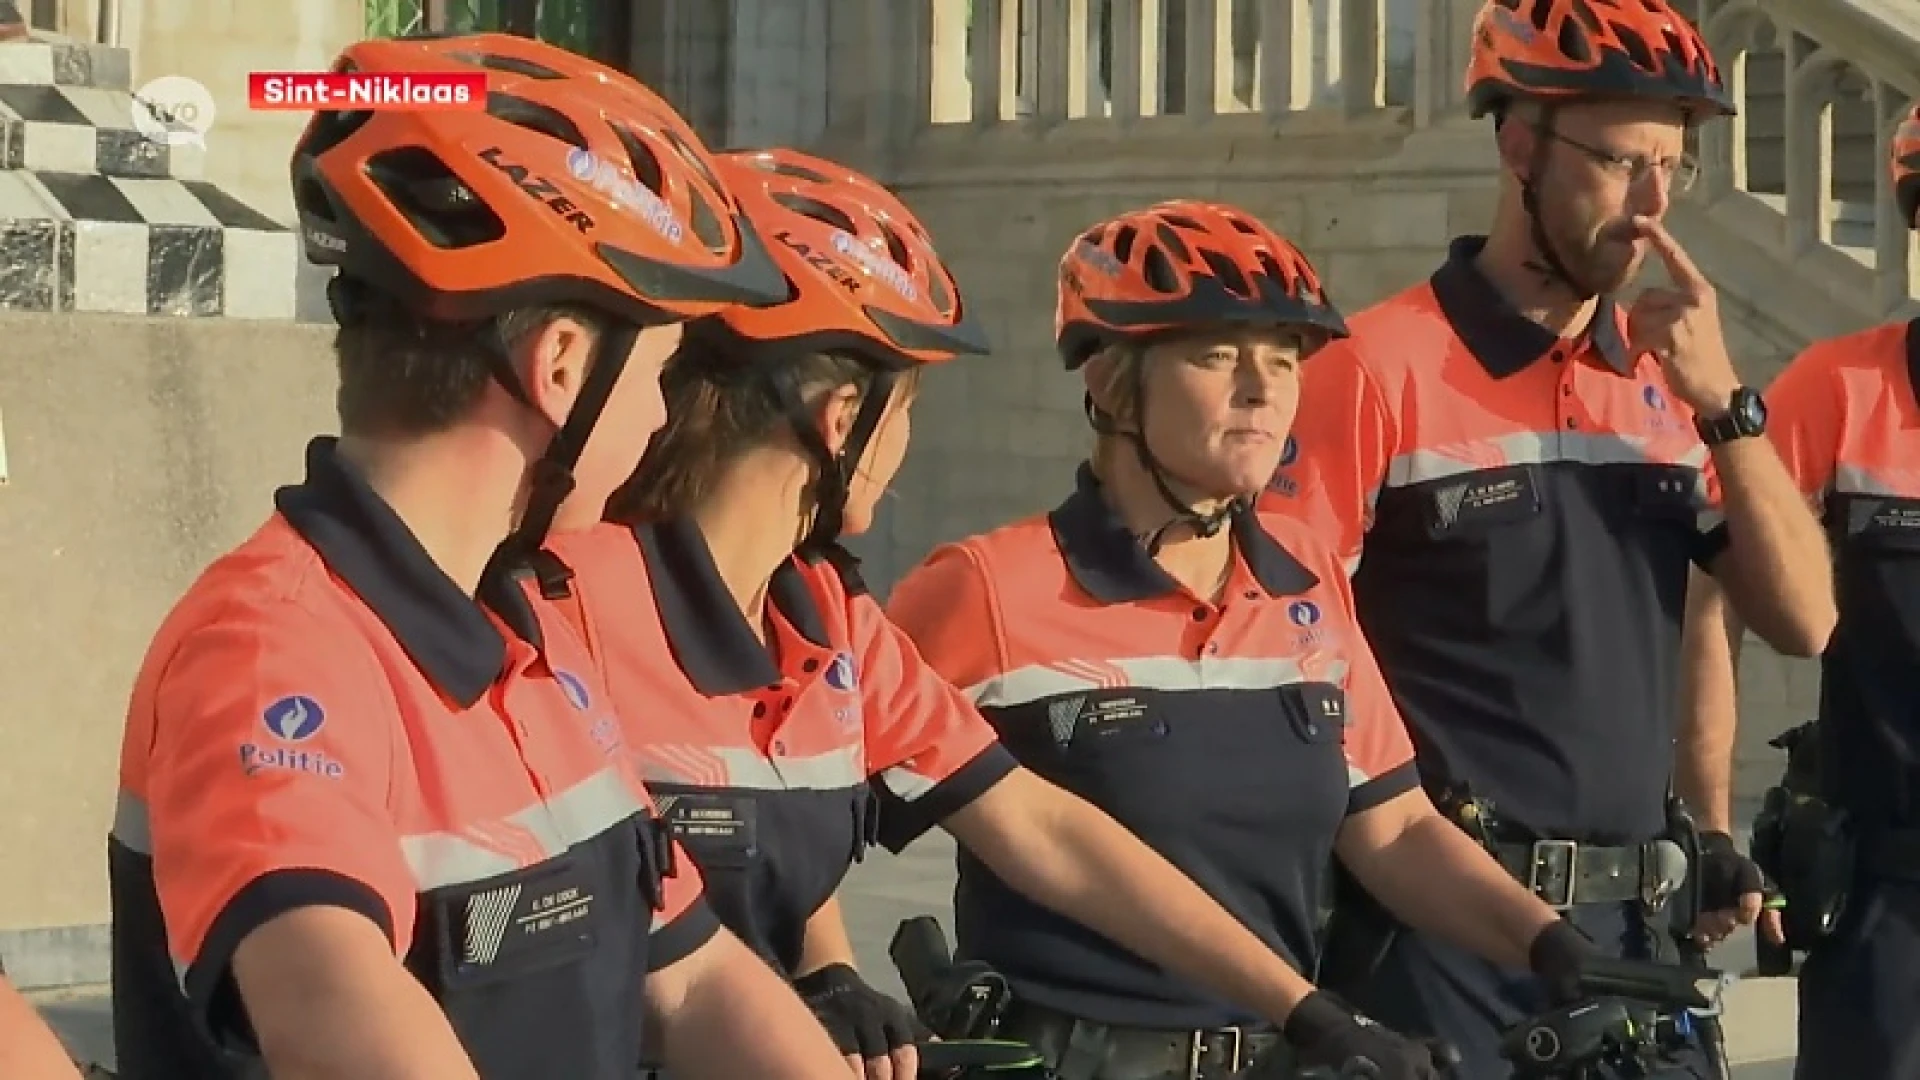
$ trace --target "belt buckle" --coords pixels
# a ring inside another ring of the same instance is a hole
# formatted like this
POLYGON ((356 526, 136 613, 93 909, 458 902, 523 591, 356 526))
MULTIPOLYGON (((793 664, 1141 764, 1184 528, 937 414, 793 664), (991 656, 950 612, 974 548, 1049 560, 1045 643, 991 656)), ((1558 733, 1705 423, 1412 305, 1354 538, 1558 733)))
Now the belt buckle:
POLYGON ((1532 845, 1527 884, 1530 891, 1550 907, 1560 912, 1570 908, 1575 904, 1578 855, 1578 843, 1570 840, 1536 840, 1532 845), (1559 885, 1557 889, 1552 886, 1557 877, 1559 885))
POLYGON ((1204 1080, 1202 1069, 1203 1060, 1214 1047, 1216 1038, 1224 1038, 1227 1049, 1227 1059, 1223 1065, 1228 1073, 1235 1073, 1245 1068, 1248 1062, 1243 1059, 1245 1044, 1243 1031, 1239 1027, 1211 1030, 1194 1030, 1190 1043, 1187 1080, 1204 1080))

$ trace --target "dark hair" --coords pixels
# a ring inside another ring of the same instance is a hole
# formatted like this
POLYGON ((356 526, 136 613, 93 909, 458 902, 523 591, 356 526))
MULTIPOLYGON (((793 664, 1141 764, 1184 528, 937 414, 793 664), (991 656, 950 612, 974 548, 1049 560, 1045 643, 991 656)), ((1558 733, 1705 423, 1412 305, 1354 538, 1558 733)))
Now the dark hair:
POLYGON ((850 385, 865 394, 873 382, 874 369, 858 356, 837 352, 817 352, 771 361, 753 361, 738 348, 694 325, 661 376, 667 418, 632 477, 614 493, 607 506, 607 519, 631 523, 682 517, 709 495, 722 470, 741 453, 770 441, 788 422, 772 379, 773 363, 789 367, 805 401, 850 385))
POLYGON ((560 318, 572 319, 598 334, 605 321, 592 311, 568 306, 529 307, 476 323, 450 323, 422 318, 383 298, 361 297, 353 316, 343 321, 333 340, 338 372, 336 407, 342 435, 399 438, 426 436, 444 431, 469 414, 518 348, 560 318))

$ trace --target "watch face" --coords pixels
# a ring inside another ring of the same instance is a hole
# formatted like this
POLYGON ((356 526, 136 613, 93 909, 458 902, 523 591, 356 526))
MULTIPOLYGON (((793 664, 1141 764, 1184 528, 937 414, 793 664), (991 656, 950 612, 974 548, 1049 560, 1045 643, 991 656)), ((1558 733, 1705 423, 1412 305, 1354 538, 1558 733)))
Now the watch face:
POLYGON ((1743 390, 1736 394, 1733 403, 1733 412, 1738 422, 1743 429, 1756 432, 1764 429, 1767 418, 1767 410, 1762 394, 1749 390, 1743 390))

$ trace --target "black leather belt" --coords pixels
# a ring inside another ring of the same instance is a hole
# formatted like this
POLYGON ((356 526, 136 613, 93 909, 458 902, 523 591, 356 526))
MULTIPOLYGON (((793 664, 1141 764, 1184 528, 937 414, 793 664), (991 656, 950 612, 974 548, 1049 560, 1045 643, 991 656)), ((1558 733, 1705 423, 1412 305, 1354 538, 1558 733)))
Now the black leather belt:
POLYGON ((1280 1041, 1279 1033, 1268 1029, 1227 1028, 1198 1030, 1161 1030, 1103 1025, 1029 1003, 1014 1003, 996 1036, 1026 1043, 1039 1053, 1059 1080, 1226 1080, 1250 1065, 1253 1059, 1280 1041))
POLYGON ((1660 868, 1649 845, 1619 846, 1588 845, 1566 840, 1540 840, 1529 842, 1495 842, 1490 850, 1503 867, 1549 906, 1563 910, 1579 904, 1640 900, 1652 903, 1664 902, 1666 887, 1659 880, 1660 868))

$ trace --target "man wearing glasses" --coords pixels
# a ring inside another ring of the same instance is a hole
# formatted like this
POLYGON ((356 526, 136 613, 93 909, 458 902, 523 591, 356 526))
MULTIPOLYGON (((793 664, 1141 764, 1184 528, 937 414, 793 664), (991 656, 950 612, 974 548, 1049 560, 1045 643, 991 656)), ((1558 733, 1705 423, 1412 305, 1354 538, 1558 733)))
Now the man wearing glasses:
MULTIPOLYGON (((1739 381, 1722 335, 1714 291, 1660 221, 1699 171, 1683 151, 1689 127, 1733 111, 1718 70, 1697 32, 1662 1, 1604 7, 1564 0, 1488 3, 1475 24, 1467 91, 1473 113, 1494 116, 1502 186, 1490 235, 1460 239, 1432 279, 1355 317, 1352 340, 1333 344, 1307 363, 1294 443, 1264 505, 1308 520, 1348 558, 1360 620, 1415 740, 1423 782, 1438 804, 1585 935, 1545 935, 1562 957, 1535 957, 1535 970, 1578 972, 1583 950, 1643 958, 1672 956, 1672 920, 1702 949, 1759 914, 1761 878, 1728 837, 1731 725, 1682 731, 1677 706, 1683 619, 1693 567, 1714 574, 1752 629, 1783 653, 1818 654, 1836 618, 1824 536, 1764 433, 1765 404, 1739 381), (1664 263, 1672 284, 1615 304, 1648 254, 1664 263), (1694 831, 1669 799, 1677 792, 1699 817, 1694 831), (1683 878, 1698 894, 1669 904, 1683 878)), ((1502 1031, 1553 1004, 1535 984, 1412 932, 1360 898, 1339 899, 1320 982, 1395 1030, 1447 1038, 1464 1053, 1463 1076, 1503 1078, 1502 1031)), ((1708 1069, 1709 1061, 1686 1060, 1674 1075, 1708 1069)))

